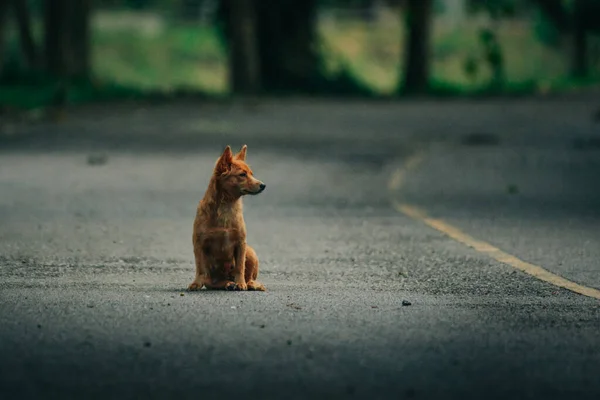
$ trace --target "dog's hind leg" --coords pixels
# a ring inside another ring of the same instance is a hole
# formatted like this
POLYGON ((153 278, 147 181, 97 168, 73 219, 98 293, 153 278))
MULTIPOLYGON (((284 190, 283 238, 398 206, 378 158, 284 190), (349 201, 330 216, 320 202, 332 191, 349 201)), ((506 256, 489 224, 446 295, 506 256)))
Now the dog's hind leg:
POLYGON ((259 261, 256 253, 254 249, 247 245, 246 249, 245 272, 245 278, 248 286, 248 290, 261 291, 265 291, 266 289, 264 285, 256 280, 258 276, 259 266, 259 261))

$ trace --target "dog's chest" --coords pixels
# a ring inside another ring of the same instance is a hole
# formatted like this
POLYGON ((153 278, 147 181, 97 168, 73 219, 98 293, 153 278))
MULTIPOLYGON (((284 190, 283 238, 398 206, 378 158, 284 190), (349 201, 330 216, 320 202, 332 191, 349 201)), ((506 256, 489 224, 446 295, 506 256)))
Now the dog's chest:
POLYGON ((236 207, 227 206, 223 206, 218 209, 216 222, 219 227, 228 228, 237 228, 240 223, 239 218, 239 212, 236 207))

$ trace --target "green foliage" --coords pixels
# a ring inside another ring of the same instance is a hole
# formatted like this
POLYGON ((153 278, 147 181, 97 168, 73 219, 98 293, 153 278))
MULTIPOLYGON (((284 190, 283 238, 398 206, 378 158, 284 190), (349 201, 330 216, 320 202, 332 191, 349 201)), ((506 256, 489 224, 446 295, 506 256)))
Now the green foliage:
POLYGON ((431 95, 442 97, 458 98, 463 97, 482 97, 503 95, 506 96, 523 96, 530 95, 537 92, 537 86, 535 82, 529 81, 507 83, 501 87, 497 87, 492 85, 488 85, 471 89, 467 89, 462 85, 455 84, 444 81, 439 81, 433 80, 431 86, 431 95))
POLYGON ((496 34, 492 29, 487 28, 483 28, 480 32, 480 41, 483 47, 485 61, 489 64, 490 68, 493 70, 495 75, 502 73, 500 72, 503 68, 504 64, 504 59, 502 49, 496 34))
POLYGON ((226 50, 220 40, 217 30, 201 26, 180 24, 173 26, 166 26, 165 30, 153 36, 146 36, 134 31, 96 31, 94 37, 94 73, 101 79, 113 79, 119 84, 137 86, 144 89, 172 90, 183 85, 199 91, 222 91, 226 89, 225 76, 223 69, 226 64, 226 50))
POLYGON ((558 46, 560 42, 560 32, 555 26, 543 13, 538 10, 537 9, 533 16, 533 31, 536 38, 545 45, 550 46, 558 46))
POLYGON ((505 78, 505 56, 495 31, 489 28, 483 28, 479 30, 479 38, 480 51, 473 53, 469 53, 464 59, 462 67, 465 74, 471 81, 475 81, 480 71, 480 64, 486 64, 491 72, 491 77, 490 86, 500 87, 504 84, 505 78))
POLYGON ((328 64, 326 48, 322 40, 319 40, 321 51, 318 52, 318 73, 314 81, 313 94, 327 94, 339 96, 352 96, 371 97, 375 95, 372 89, 359 78, 346 61, 339 57, 337 61, 338 67, 335 71, 328 70, 327 66, 328 64))
POLYGON ((463 68, 465 73, 469 79, 473 81, 476 79, 479 72, 479 66, 477 58, 473 55, 468 55, 465 59, 463 64, 463 68))

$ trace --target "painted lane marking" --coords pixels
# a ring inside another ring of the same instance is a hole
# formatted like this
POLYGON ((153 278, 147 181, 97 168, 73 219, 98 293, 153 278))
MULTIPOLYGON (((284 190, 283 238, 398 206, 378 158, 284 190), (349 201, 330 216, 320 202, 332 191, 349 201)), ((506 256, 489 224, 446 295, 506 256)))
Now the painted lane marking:
MULTIPOLYGON (((457 228, 440 219, 430 218, 425 210, 409 204, 393 201, 393 205, 396 210, 407 216, 424 223, 434 229, 465 245, 502 263, 510 266, 538 279, 559 287, 566 289, 579 294, 600 300, 600 290, 593 288, 581 285, 557 275, 537 265, 522 260, 514 256, 503 251, 487 242, 476 239, 457 228)), ((415 168, 422 162, 424 158, 422 153, 418 153, 408 159, 406 163, 393 174, 387 186, 392 192, 400 190, 405 181, 406 174, 411 170, 415 168)))

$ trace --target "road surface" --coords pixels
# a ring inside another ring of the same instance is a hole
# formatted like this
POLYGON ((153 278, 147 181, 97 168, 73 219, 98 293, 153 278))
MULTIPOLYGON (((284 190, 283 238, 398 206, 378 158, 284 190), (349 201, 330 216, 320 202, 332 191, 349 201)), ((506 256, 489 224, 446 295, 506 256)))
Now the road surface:
POLYGON ((0 397, 7 399, 42 398, 247 398, 600 399, 600 299, 592 296, 600 287, 600 126, 591 119, 597 105, 588 98, 548 100, 375 103, 289 100, 242 104, 187 104, 90 107, 71 112, 65 123, 7 121, 1 126, 0 140, 0 397), (248 143, 248 159, 257 177, 268 185, 265 193, 244 200, 249 242, 258 251, 266 292, 186 292, 194 273, 191 232, 195 208, 206 187, 214 161, 227 143, 235 148, 248 143), (587 297, 537 278, 453 238, 426 223, 424 215, 522 261, 591 291, 587 297), (423 214, 405 215, 397 204, 418 208, 423 214))

